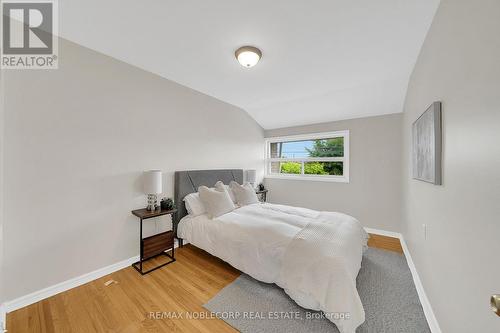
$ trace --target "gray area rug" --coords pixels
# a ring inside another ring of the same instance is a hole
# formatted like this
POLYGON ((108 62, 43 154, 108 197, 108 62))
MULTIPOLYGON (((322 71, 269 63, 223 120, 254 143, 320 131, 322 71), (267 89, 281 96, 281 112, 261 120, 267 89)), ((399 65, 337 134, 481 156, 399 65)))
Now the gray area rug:
MULTIPOLYGON (((357 279, 357 287, 365 310, 366 320, 356 331, 357 333, 366 332, 372 333, 385 332, 425 333, 430 331, 408 266, 405 257, 393 252, 370 248, 363 255, 362 266, 357 279)), ((320 318, 321 313, 304 309, 299 306, 280 288, 273 284, 268 284, 257 281, 247 275, 243 274, 223 289, 203 307, 213 312, 233 327, 242 332, 284 332, 288 333, 303 332, 339 332, 335 325, 325 318, 320 318), (269 315, 269 312, 280 312, 283 314, 269 315), (295 315, 286 315, 291 313, 295 315)))

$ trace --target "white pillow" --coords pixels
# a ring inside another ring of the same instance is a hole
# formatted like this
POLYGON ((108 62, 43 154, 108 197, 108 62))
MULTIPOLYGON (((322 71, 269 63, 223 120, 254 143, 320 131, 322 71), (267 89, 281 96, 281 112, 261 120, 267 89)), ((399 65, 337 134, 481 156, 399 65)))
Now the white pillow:
POLYGON ((229 186, 224 184, 222 181, 218 181, 215 185, 215 188, 220 191, 221 191, 224 189, 227 191, 231 199, 235 204, 237 203, 236 198, 232 190, 229 186))
POLYGON ((237 182, 231 181, 230 185, 229 185, 235 196, 237 201, 238 205, 243 206, 251 204, 258 203, 259 201, 255 192, 255 190, 250 183, 246 183, 243 185, 238 184, 237 182))
POLYGON ((215 189, 211 189, 205 186, 199 186, 198 190, 201 200, 206 208, 208 215, 212 219, 232 211, 236 208, 230 197, 228 192, 224 188, 222 191, 215 189))
POLYGON ((196 216, 204 214, 207 212, 206 208, 201 199, 199 195, 199 193, 191 193, 187 195, 186 195, 183 200, 184 200, 186 208, 189 214, 193 216, 196 216))

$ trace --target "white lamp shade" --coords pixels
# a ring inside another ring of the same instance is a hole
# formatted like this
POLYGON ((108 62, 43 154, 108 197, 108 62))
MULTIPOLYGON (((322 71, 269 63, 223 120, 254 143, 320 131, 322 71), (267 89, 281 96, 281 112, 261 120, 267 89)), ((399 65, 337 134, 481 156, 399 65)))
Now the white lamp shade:
POLYGON ((162 174, 160 170, 149 170, 151 171, 146 171, 144 174, 144 193, 147 194, 158 194, 162 193, 162 174))
POLYGON ((246 181, 250 183, 255 183, 256 179, 256 170, 247 170, 246 173, 246 181))

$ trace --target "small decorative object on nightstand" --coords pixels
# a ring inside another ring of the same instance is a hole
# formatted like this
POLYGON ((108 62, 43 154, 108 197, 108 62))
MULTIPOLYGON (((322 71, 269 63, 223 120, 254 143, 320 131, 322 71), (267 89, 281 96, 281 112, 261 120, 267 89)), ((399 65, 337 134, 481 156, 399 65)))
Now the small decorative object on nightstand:
POLYGON ((259 189, 255 191, 260 202, 266 202, 267 198, 267 194, 268 190, 266 189, 264 189, 262 190, 259 189))
POLYGON ((162 210, 171 210, 175 208, 175 206, 173 200, 170 198, 162 198, 160 204, 162 210))
POLYGON ((176 209, 168 210, 161 210, 150 211, 146 208, 132 211, 132 214, 136 216, 140 219, 140 260, 132 265, 135 269, 143 275, 151 272, 175 261, 174 252, 174 231, 172 230, 157 234, 149 237, 143 238, 142 232, 143 230, 143 220, 165 215, 172 215, 177 211, 176 209), (143 271, 143 263, 148 260, 159 256, 164 255, 171 259, 170 261, 155 267, 147 271, 143 271), (167 250, 171 250, 171 255, 166 252, 167 250))

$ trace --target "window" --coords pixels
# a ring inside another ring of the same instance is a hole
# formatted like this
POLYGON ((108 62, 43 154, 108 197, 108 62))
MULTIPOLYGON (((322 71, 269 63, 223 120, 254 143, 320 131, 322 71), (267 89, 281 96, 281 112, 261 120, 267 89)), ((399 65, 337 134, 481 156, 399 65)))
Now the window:
POLYGON ((266 177, 273 178, 316 180, 345 182, 349 182, 349 131, 344 131, 294 136, 270 138, 266 140, 266 177))

